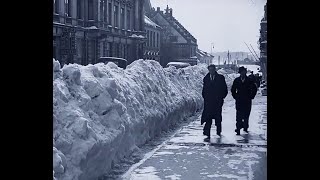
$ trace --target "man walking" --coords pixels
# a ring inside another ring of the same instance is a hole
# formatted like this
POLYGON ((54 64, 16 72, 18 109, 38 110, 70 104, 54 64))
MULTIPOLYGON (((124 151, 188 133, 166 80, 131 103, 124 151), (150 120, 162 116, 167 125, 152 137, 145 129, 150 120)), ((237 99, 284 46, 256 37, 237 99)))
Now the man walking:
POLYGON ((207 136, 209 136, 204 140, 209 142, 210 138, 210 132, 212 123, 212 119, 215 119, 215 124, 217 128, 216 131, 217 135, 221 136, 221 131, 222 131, 221 127, 222 117, 222 107, 224 102, 224 98, 226 97, 228 92, 227 87, 224 76, 216 72, 216 68, 213 64, 208 66, 209 73, 204 77, 203 81, 203 85, 202 96, 204 99, 204 108, 201 119, 201 126, 205 121, 205 125, 203 130, 203 134, 207 136))
POLYGON ((243 127, 245 132, 248 132, 249 124, 249 116, 251 111, 252 101, 254 98, 257 92, 257 88, 254 82, 255 81, 250 78, 248 78, 246 74, 247 72, 246 68, 242 67, 239 68, 240 77, 237 77, 234 81, 231 90, 233 98, 236 100, 236 127, 235 132, 239 135, 240 135, 240 131, 243 127))

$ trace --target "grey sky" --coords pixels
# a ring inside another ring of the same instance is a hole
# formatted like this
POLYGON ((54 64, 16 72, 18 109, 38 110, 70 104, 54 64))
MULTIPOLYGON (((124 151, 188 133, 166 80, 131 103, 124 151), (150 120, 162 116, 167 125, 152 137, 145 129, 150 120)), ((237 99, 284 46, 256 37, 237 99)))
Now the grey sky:
POLYGON ((168 2, 169 8, 173 8, 173 16, 198 40, 198 48, 211 53, 211 43, 214 43, 214 47, 213 52, 230 50, 231 51, 243 51, 247 52, 249 51, 244 43, 251 44, 256 51, 259 51, 257 43, 259 37, 260 21, 264 14, 264 6, 267 0, 150 0, 152 7, 159 7, 164 11, 168 2))

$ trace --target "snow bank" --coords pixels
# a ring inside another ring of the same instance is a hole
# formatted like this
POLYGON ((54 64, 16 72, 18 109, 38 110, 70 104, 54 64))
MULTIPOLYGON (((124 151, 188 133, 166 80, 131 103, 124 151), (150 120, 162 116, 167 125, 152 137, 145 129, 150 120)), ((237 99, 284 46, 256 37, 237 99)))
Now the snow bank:
POLYGON ((113 63, 83 66, 75 64, 66 65, 61 69, 60 64, 54 60, 53 67, 53 135, 53 177, 58 180, 92 180, 105 173, 123 157, 130 154, 137 146, 141 145, 172 125, 201 109, 204 101, 201 96, 202 80, 207 72, 207 68, 204 64, 178 69, 174 67, 162 68, 158 62, 150 60, 138 60, 129 65, 125 70, 119 68, 113 63))
POLYGON ((226 82, 226 83, 228 87, 229 92, 227 93, 230 93, 231 87, 233 82, 235 78, 240 76, 239 73, 234 73, 234 71, 230 70, 226 69, 228 70, 226 70, 222 68, 223 69, 219 69, 217 72, 220 74, 224 75, 226 82))

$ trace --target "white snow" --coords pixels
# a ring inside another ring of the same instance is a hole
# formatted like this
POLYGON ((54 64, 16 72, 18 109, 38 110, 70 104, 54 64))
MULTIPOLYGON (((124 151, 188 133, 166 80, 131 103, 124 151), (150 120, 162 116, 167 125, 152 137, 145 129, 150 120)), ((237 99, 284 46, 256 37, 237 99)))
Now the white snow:
POLYGON ((58 180, 84 179, 88 180, 95 179, 106 172, 121 159, 132 152, 137 147, 177 122, 201 109, 203 105, 203 100, 201 95, 202 85, 202 80, 208 71, 206 65, 202 64, 181 69, 171 68, 162 68, 158 62, 151 60, 138 60, 129 65, 125 70, 109 63, 106 65, 102 63, 84 66, 73 64, 65 65, 62 69, 57 61, 53 60, 53 138, 54 149, 53 153, 54 165, 54 177, 58 180))
POLYGON ((155 23, 150 19, 146 16, 144 16, 144 22, 149 25, 155 28, 157 27, 161 27, 155 23))
POLYGON ((148 179, 157 180, 161 180, 161 178, 156 175, 158 173, 156 169, 152 166, 147 166, 149 167, 144 167, 140 169, 137 169, 137 172, 134 173, 130 179, 131 180, 143 180, 148 179))
POLYGON ((180 180, 181 178, 180 179, 181 175, 177 174, 173 174, 173 175, 166 176, 164 177, 172 180, 180 180))
POLYGON ((146 38, 144 36, 140 35, 133 34, 130 36, 128 37, 137 38, 146 38))
POLYGON ((181 62, 169 62, 167 65, 167 67, 173 66, 177 68, 183 67, 187 67, 191 65, 189 63, 181 62))
POLYGON ((90 26, 92 27, 87 27, 84 29, 99 29, 95 26, 90 26))
POLYGON ((242 176, 242 177, 231 174, 219 174, 221 175, 217 174, 213 174, 215 175, 207 175, 207 177, 212 178, 221 178, 232 179, 245 180, 248 179, 244 176, 242 176))
POLYGON ((153 157, 165 155, 170 155, 175 153, 168 151, 159 151, 161 152, 156 152, 153 156, 153 157))

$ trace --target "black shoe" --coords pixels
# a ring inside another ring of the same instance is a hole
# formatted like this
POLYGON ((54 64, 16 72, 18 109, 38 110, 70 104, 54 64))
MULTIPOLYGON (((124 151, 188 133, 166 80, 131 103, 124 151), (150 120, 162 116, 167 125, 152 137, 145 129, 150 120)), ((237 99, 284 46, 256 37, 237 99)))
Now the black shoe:
POLYGON ((221 136, 221 132, 219 132, 215 133, 219 136, 221 136))
POLYGON ((248 129, 244 129, 245 132, 248 133, 248 129))
POLYGON ((235 129, 235 131, 237 134, 235 135, 240 135, 240 130, 235 129))
POLYGON ((210 136, 209 136, 203 140, 206 142, 210 142, 210 136))

